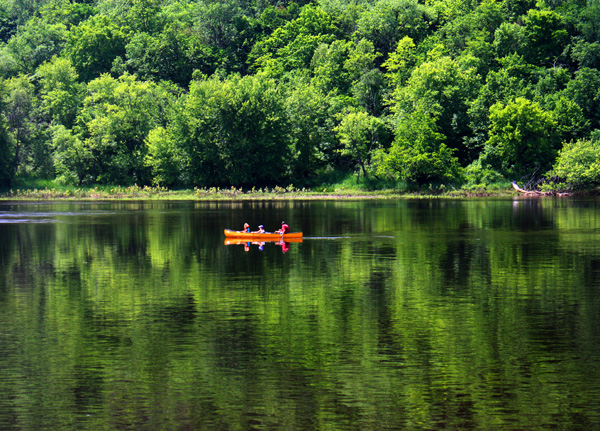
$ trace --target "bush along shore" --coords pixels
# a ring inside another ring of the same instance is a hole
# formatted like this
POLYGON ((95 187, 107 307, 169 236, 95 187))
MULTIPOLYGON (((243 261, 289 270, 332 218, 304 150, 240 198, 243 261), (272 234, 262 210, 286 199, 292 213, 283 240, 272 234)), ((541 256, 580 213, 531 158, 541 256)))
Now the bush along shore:
POLYGON ((0 200, 18 201, 23 200, 127 200, 131 199, 156 200, 256 200, 293 199, 359 198, 376 198, 397 197, 409 194, 393 190, 383 190, 377 191, 337 189, 332 187, 323 190, 280 186, 246 189, 233 187, 227 188, 220 188, 216 187, 173 190, 158 186, 143 186, 127 186, 76 188, 55 187, 51 188, 22 188, 12 189, 0 194, 0 200))
POLYGON ((446 190, 442 189, 423 189, 411 191, 397 189, 371 190, 331 186, 313 188, 297 188, 292 185, 285 187, 280 186, 246 189, 233 187, 227 188, 216 188, 173 189, 157 186, 125 186, 65 187, 15 188, 0 193, 0 201, 57 200, 275 200, 312 199, 371 199, 481 197, 522 196, 532 197, 541 196, 571 196, 575 194, 597 195, 595 190, 580 191, 576 193, 568 192, 557 193, 523 189, 513 183, 514 185, 490 188, 446 190))

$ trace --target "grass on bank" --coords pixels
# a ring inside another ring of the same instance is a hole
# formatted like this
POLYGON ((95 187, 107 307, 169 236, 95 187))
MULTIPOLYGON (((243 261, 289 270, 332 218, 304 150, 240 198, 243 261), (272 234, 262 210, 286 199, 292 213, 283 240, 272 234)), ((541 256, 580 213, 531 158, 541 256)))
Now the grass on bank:
POLYGON ((121 200, 132 199, 165 200, 214 200, 247 199, 308 199, 350 197, 399 197, 403 196, 420 197, 484 196, 493 195, 515 195, 509 181, 486 186, 456 189, 442 185, 432 185, 416 190, 407 188, 406 184, 374 179, 357 179, 356 175, 334 172, 321 178, 318 184, 309 188, 290 186, 256 187, 246 189, 233 187, 227 188, 207 187, 188 189, 170 189, 158 186, 137 186, 99 185, 84 187, 67 186, 58 184, 54 180, 39 179, 27 177, 18 178, 11 188, 0 190, 0 200, 49 200, 58 199, 121 200))

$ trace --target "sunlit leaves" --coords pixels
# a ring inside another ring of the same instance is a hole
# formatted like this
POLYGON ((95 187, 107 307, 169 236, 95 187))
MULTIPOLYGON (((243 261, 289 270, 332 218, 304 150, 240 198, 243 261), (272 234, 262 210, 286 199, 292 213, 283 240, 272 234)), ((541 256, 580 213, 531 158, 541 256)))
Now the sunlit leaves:
POLYGON ((361 36, 373 42, 377 51, 386 54, 394 51, 396 45, 399 40, 406 36, 416 39, 423 37, 423 32, 426 28, 426 20, 428 11, 426 7, 413 0, 378 0, 370 5, 369 9, 362 13, 357 23, 357 33, 361 36))
POLYGON ((447 147, 444 143, 445 137, 440 131, 435 114, 429 111, 422 104, 410 113, 401 115, 397 120, 395 131, 395 139, 388 151, 380 150, 377 155, 377 173, 383 176, 397 178, 412 185, 420 185, 443 182, 453 182, 459 178, 461 169, 457 158, 453 155, 454 150, 447 147))
POLYGON ((343 115, 340 123, 335 130, 343 147, 341 153, 351 157, 360 169, 364 177, 368 177, 368 168, 373 150, 378 147, 380 138, 383 133, 384 125, 383 121, 376 117, 369 115, 368 112, 351 110, 343 115))
POLYGON ((290 128, 290 154, 292 158, 292 177, 296 181, 305 179, 315 175, 319 169, 333 165, 339 157, 336 151, 338 142, 333 129, 336 122, 336 115, 345 104, 340 97, 335 97, 322 91, 319 86, 312 85, 308 80, 298 78, 290 82, 286 89, 286 111, 290 128))
POLYGON ((564 27, 563 18, 554 11, 530 9, 523 21, 524 27, 524 33, 527 40, 527 47, 526 51, 532 63, 545 64, 553 64, 563 52, 569 39, 568 33, 564 27))
POLYGON ((234 77, 224 81, 215 78, 193 82, 181 116, 173 131, 178 143, 184 148, 191 163, 191 175, 193 183, 205 185, 241 185, 274 184, 282 178, 291 162, 285 158, 291 156, 288 145, 288 134, 283 99, 274 81, 261 76, 234 77))
POLYGON ((50 60, 53 56, 61 53, 64 44, 67 37, 67 30, 65 25, 61 23, 55 24, 51 24, 41 19, 34 18, 30 20, 27 24, 19 28, 16 34, 11 38, 3 49, 3 54, 10 57, 5 60, 6 64, 13 63, 13 69, 7 68, 12 72, 32 73, 35 69, 44 62, 50 60))
POLYGON ((499 102, 490 108, 490 132, 489 139, 486 145, 486 155, 490 164, 508 174, 534 174, 538 169, 542 173, 549 168, 557 153, 557 138, 555 130, 556 124, 552 114, 541 109, 538 104, 523 98, 517 98, 505 104, 499 102))
POLYGON ((92 149, 87 145, 77 136, 70 130, 61 125, 54 127, 52 131, 52 139, 51 144, 54 150, 53 157, 53 162, 57 177, 57 181, 62 184, 67 184, 80 185, 85 182, 92 173, 93 159, 92 149))
POLYGON ((320 44, 316 49, 312 58, 311 64, 314 76, 313 83, 323 91, 327 93, 347 93, 351 80, 348 72, 343 66, 348 57, 348 53, 353 43, 337 40, 330 44, 320 44))
POLYGON ((182 150, 176 143, 172 135, 161 126, 149 132, 147 140, 147 154, 144 160, 145 165, 151 168, 152 174, 152 182, 157 185, 162 186, 171 186, 175 184, 181 175, 184 165, 184 154, 182 150))
POLYGON ((84 101, 83 107, 77 119, 77 128, 82 139, 93 155, 95 163, 95 175, 97 180, 103 182, 125 182, 133 180, 143 184, 150 179, 144 160, 147 152, 146 141, 149 132, 156 127, 166 124, 168 110, 173 97, 171 89, 149 82, 141 82, 129 75, 122 76, 117 80, 107 75, 103 76, 89 83, 87 91, 88 95, 84 101))
POLYGON ((128 31, 116 25, 104 16, 95 16, 71 29, 65 49, 65 53, 83 80, 90 80, 110 71, 114 58, 125 55, 125 47, 129 39, 128 31))
POLYGON ((324 43, 329 44, 335 40, 334 34, 336 30, 332 18, 321 9, 311 6, 304 6, 298 18, 277 29, 268 37, 256 43, 250 55, 250 59, 255 68, 264 70, 273 76, 279 76, 285 72, 296 69, 307 68, 317 47, 324 43))
POLYGON ((41 110, 50 120, 64 125, 71 128, 83 98, 83 92, 84 86, 78 82, 78 76, 74 68, 67 59, 54 57, 51 61, 40 66, 37 70, 37 76, 39 77, 41 85, 40 93, 41 97, 41 110))
POLYGON ((479 88, 479 78, 473 68, 464 69, 456 61, 448 57, 443 57, 434 62, 426 62, 415 68, 407 82, 406 86, 397 88, 393 96, 392 110, 401 117, 412 114, 415 110, 424 109, 433 115, 429 118, 435 118, 439 128, 446 136, 448 146, 457 149, 462 152, 461 157, 466 160, 473 156, 468 154, 468 149, 464 148, 463 139, 469 133, 467 112, 471 99, 475 97, 479 88))
POLYGON ((412 38, 406 37, 399 41, 394 52, 390 53, 386 61, 382 65, 388 72, 386 76, 394 87, 402 83, 407 79, 415 61, 415 48, 416 46, 412 38))
POLYGON ((600 140, 597 133, 592 139, 584 139, 567 143, 560 151, 555 165, 553 170, 553 174, 573 188, 595 187, 600 185, 600 140))

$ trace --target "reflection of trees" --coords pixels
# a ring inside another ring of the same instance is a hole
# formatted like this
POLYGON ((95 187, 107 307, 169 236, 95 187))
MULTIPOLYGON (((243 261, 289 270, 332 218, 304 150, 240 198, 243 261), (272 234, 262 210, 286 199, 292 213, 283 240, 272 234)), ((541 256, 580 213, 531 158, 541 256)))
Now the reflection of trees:
MULTIPOLYGON (((494 418, 510 418, 523 429, 561 420, 568 424, 570 412, 584 411, 600 377, 576 358, 594 358, 600 331, 593 287, 598 285, 597 252, 589 243, 590 234, 597 226, 596 207, 573 207, 544 201, 511 203, 490 201, 438 202, 297 202, 293 209, 282 203, 160 204, 127 212, 128 204, 116 205, 117 216, 101 213, 79 224, 68 219, 52 224, 0 226, 0 325, 5 329, 0 335, 1 367, 16 378, 0 380, 0 404, 9 406, 6 416, 29 425, 57 419, 72 429, 81 424, 167 428, 182 424, 195 428, 301 428, 306 427, 379 429, 382 422, 393 428, 502 428, 494 418), (285 255, 250 253, 222 245, 221 226, 237 226, 248 213, 265 224, 287 219, 313 236, 333 236, 331 240, 308 240, 285 255), (69 411, 79 412, 81 417, 69 420, 69 411), (57 407, 45 399, 62 399, 57 407), (534 408, 535 416, 522 414, 534 408)), ((579 419, 594 425, 594 417, 583 415, 579 419)))

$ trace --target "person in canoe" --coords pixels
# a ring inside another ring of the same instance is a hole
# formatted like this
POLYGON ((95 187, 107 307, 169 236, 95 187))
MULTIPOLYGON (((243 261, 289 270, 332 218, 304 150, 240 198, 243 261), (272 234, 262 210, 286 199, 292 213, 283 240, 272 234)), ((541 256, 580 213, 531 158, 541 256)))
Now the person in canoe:
POLYGON ((250 229, 250 225, 248 223, 244 223, 244 227, 243 232, 249 233, 251 232, 250 229))
POLYGON ((263 225, 259 225, 257 231, 251 232, 252 233, 265 233, 265 230, 263 225))
POLYGON ((282 221, 281 228, 280 230, 275 231, 275 233, 279 233, 279 234, 283 235, 290 232, 290 228, 288 224, 284 221, 282 221))

